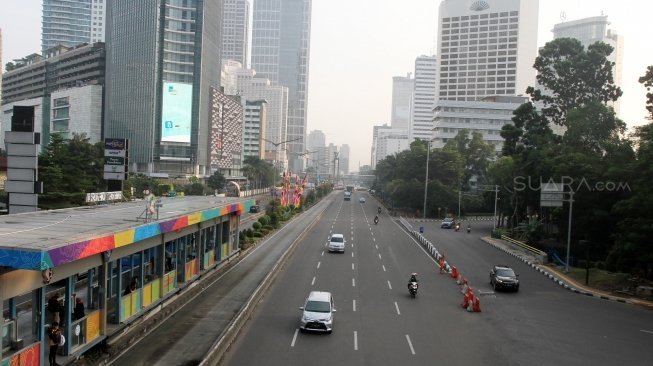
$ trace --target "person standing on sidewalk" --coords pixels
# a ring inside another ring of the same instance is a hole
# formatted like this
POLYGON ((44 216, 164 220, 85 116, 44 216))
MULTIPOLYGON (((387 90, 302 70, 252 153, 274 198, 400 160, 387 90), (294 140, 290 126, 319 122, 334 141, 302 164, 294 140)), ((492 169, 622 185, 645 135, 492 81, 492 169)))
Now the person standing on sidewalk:
POLYGON ((57 322, 53 322, 48 332, 49 342, 48 340, 49 346, 49 356, 48 358, 50 366, 60 366, 56 362, 56 356, 61 339, 61 332, 59 328, 59 324, 57 322))

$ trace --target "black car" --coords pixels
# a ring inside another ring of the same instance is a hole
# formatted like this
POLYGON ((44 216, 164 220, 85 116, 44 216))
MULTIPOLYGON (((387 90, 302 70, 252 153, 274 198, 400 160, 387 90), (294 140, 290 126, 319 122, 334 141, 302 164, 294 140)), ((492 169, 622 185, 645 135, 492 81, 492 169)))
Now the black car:
POLYGON ((454 219, 452 218, 446 218, 442 221, 441 228, 452 229, 454 225, 454 219))
POLYGON ((251 205, 249 212, 252 213, 256 213, 260 212, 260 206, 258 205, 253 205, 252 207, 251 205))
POLYGON ((519 283, 518 276, 509 266, 501 265, 495 265, 490 272, 490 284, 493 286, 494 290, 504 289, 509 290, 514 290, 516 293, 519 289, 519 283))

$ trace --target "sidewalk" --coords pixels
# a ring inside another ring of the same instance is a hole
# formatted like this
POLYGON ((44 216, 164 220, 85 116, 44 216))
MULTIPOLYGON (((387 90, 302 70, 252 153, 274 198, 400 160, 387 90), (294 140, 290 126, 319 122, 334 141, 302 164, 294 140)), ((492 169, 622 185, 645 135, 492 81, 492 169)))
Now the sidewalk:
POLYGON ((646 306, 653 309, 653 301, 649 301, 631 297, 618 296, 611 293, 599 290, 580 284, 567 276, 563 272, 559 270, 543 264, 534 256, 518 247, 505 241, 487 236, 480 239, 487 243, 513 256, 518 258, 556 283, 564 288, 579 294, 596 297, 605 300, 614 301, 624 303, 646 306))

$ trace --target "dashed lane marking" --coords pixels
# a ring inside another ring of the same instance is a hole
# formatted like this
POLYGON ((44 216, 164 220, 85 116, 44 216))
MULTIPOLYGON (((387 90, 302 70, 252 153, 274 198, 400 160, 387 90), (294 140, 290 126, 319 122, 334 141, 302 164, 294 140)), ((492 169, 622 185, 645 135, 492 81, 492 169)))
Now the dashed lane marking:
POLYGON ((396 302, 394 302, 397 314, 400 315, 401 315, 398 305, 398 303, 396 302))
POLYGON ((352 263, 352 270, 355 270, 355 265, 356 264, 352 263))
POLYGON ((355 278, 352 278, 352 287, 353 287, 357 286, 355 284, 355 278))
POLYGON ((383 271, 386 272, 386 269, 384 265, 382 265, 383 271))
POLYGON ((320 267, 321 262, 318 262, 317 267, 318 270, 320 267))
POLYGON ((647 330, 640 330, 641 332, 653 334, 653 331, 647 330))
POLYGON ((390 281, 387 281, 388 286, 391 291, 392 289, 392 287, 390 281))
POLYGON ((409 335, 406 335, 406 338, 412 354, 415 355, 415 351, 414 349, 411 341, 409 335))
POLYGON ((356 301, 354 298, 353 303, 353 312, 356 312, 356 301))
POLYGON ((316 278, 317 277, 313 277, 311 284, 313 286, 315 282, 316 278))
POLYGON ((299 329, 296 329, 294 333, 294 335, 291 342, 291 347, 294 347, 297 337, 299 329))
POLYGON ((357 331, 354 331, 354 350, 356 350, 357 352, 358 348, 357 331))

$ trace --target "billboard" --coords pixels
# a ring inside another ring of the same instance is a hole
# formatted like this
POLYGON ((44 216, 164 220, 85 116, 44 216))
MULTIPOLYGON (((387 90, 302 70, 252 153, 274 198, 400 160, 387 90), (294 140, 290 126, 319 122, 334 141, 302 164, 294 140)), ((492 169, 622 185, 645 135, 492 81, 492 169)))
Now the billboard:
POLYGON ((190 143, 192 106, 192 84, 187 84, 171 82, 164 82, 162 97, 162 133, 161 142, 175 142, 190 143))

